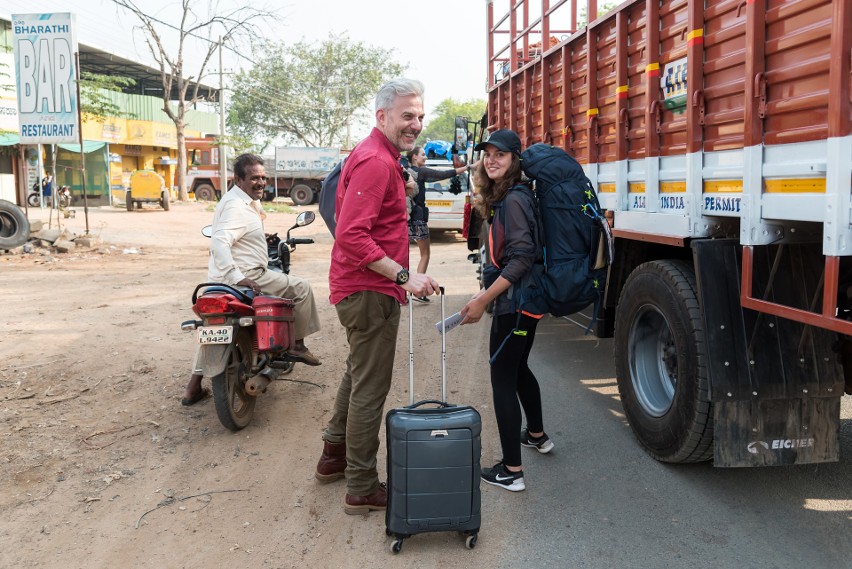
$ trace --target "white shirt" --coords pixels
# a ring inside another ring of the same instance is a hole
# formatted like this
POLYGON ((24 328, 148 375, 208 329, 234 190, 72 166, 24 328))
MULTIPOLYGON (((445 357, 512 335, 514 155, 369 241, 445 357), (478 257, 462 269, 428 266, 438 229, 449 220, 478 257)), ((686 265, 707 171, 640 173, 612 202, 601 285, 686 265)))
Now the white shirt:
POLYGON ((208 281, 233 285, 245 278, 243 271, 255 268, 265 268, 268 263, 267 244, 262 221, 258 212, 260 204, 235 185, 222 198, 216 206, 214 212, 208 269, 208 281), (252 206, 253 201, 257 202, 256 206, 252 206))

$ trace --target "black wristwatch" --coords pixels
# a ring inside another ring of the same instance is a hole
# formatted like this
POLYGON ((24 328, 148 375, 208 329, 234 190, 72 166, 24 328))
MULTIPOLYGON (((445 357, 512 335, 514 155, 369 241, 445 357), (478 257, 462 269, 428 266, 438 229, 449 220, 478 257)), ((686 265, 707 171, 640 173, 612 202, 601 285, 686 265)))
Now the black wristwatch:
POLYGON ((407 268, 403 268, 397 273, 395 283, 398 285, 403 285, 408 282, 409 278, 409 272, 407 268))

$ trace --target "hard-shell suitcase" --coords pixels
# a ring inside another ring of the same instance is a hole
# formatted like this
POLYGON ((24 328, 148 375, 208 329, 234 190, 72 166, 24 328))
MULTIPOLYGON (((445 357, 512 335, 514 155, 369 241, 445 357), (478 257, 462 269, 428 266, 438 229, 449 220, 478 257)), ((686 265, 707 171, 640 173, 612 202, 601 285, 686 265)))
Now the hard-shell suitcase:
MULTIPOLYGON (((446 331, 442 326, 441 343, 442 399, 414 402, 413 351, 413 316, 412 303, 409 297, 409 360, 410 402, 409 406, 391 410, 386 415, 388 495, 386 515, 386 533, 395 538, 391 546, 393 553, 399 553, 404 539, 419 533, 442 531, 457 531, 466 536, 465 544, 470 550, 475 546, 481 521, 480 494, 481 417, 473 407, 452 405, 446 402, 446 331), (423 407, 430 404, 438 407, 423 407)), ((444 323, 444 292, 441 288, 441 318, 444 323)))

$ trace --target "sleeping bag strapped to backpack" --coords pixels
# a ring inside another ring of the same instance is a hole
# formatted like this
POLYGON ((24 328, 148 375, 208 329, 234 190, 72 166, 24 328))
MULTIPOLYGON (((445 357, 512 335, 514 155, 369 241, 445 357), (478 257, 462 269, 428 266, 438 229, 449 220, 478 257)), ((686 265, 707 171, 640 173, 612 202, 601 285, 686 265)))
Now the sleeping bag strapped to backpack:
POLYGON ((537 142, 522 153, 522 171, 535 182, 535 192, 539 205, 543 264, 535 264, 532 273, 524 280, 518 297, 522 310, 538 314, 550 313, 556 316, 565 316, 576 312, 595 302, 594 319, 597 315, 607 274, 607 265, 612 261, 612 235, 593 188, 579 163, 562 149, 537 142))

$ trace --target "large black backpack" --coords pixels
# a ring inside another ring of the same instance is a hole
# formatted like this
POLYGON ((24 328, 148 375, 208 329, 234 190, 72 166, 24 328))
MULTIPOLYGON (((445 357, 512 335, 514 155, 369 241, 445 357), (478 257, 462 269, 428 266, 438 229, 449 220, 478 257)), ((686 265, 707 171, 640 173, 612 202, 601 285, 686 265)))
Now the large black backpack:
POLYGON ((522 284, 518 300, 522 310, 540 314, 549 313, 555 316, 565 316, 579 311, 591 304, 595 304, 593 319, 597 317, 607 274, 607 267, 612 258, 612 236, 608 223, 604 217, 594 189, 579 163, 562 149, 537 142, 522 153, 522 169, 527 176, 535 181, 535 193, 539 203, 540 235, 543 263, 534 265, 534 269, 522 284))

